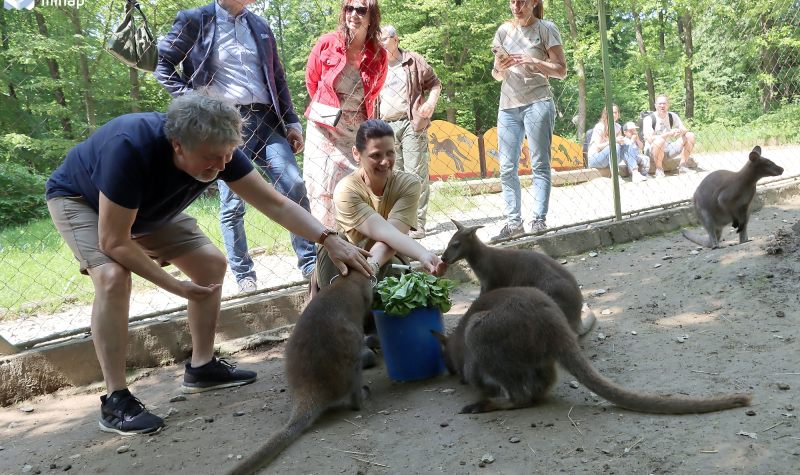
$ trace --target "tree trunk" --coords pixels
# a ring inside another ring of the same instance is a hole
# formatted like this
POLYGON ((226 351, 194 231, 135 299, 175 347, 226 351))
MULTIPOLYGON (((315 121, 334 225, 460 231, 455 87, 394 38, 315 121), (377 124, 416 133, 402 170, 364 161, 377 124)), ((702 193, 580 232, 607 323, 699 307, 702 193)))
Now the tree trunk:
MULTIPOLYGON (((56 86, 53 92, 56 103, 60 105, 63 109, 59 115, 62 115, 61 120, 62 128, 65 134, 69 139, 72 135, 72 130, 71 123, 67 114, 67 107, 63 90, 60 86, 56 86)), ((49 34, 47 28, 44 17, 34 8, 34 14, 39 32, 44 38, 49 38, 49 34)), ((58 62, 54 59, 48 57, 47 63, 51 78, 58 83, 60 80, 60 76, 58 62)))
POLYGON ((140 112, 141 110, 139 104, 140 99, 141 101, 141 94, 139 82, 138 69, 130 67, 129 70, 129 76, 131 87, 130 93, 131 103, 131 112, 140 112))
POLYGON ((686 56, 685 60, 684 73, 685 99, 685 117, 689 119, 693 118, 695 97, 694 96, 693 73, 692 74, 693 52, 692 21, 691 12, 686 11, 681 15, 683 26, 683 33, 684 51, 686 56))
MULTIPOLYGON (((88 60, 86 53, 82 52, 79 55, 79 62, 78 67, 82 84, 86 118, 91 133, 96 127, 96 117, 94 101, 92 93, 92 86, 88 60)), ((83 33, 78 8, 64 8, 63 10, 72 23, 75 34, 84 37, 83 33)))
POLYGON ((643 64, 648 95, 648 102, 649 110, 655 110, 654 104, 655 98, 655 93, 653 75, 651 63, 647 53, 643 37, 640 13, 636 0, 632 0, 631 4, 632 14, 634 21, 636 39, 643 64))
POLYGON ((483 118, 477 100, 473 105, 473 112, 475 120, 475 129, 474 131, 476 136, 479 136, 484 133, 484 129, 483 118))
POLYGON ((659 10, 658 15, 659 32, 658 36, 659 44, 659 51, 662 58, 665 54, 665 32, 666 28, 665 23, 665 7, 662 6, 659 10))
MULTIPOLYGON (((4 13, 4 9, 0 11, 0 38, 2 46, 3 51, 7 51, 9 47, 9 42, 7 25, 5 19, 4 13)), ((15 88, 13 82, 9 81, 8 84, 9 98, 17 99, 15 88)))
MULTIPOLYGON (((453 71, 460 70, 467 58, 468 52, 467 46, 462 48, 458 55, 455 55, 450 52, 451 44, 448 36, 444 37, 444 51, 443 58, 445 67, 453 71)), ((451 81, 447 84, 443 85, 443 89, 448 102, 446 109, 446 120, 454 124, 456 123, 456 98, 455 83, 451 81)))
MULTIPOLYGON (((586 81, 583 58, 579 57, 575 59, 575 64, 578 81, 578 92, 579 96, 578 115, 576 123, 578 143, 582 144, 585 136, 586 122, 586 81)), ((577 46, 579 40, 573 5, 571 0, 564 0, 572 44, 577 46)))
POLYGON ((445 95, 448 100, 448 105, 445 110, 446 112, 446 120, 454 125, 456 122, 456 108, 454 107, 455 101, 455 87, 454 83, 450 82, 444 86, 445 91, 445 95))
POLYGON ((282 64, 285 64, 285 59, 284 40, 283 23, 281 6, 281 2, 274 2, 277 15, 278 37, 278 42, 280 51, 280 55, 282 64))
MULTIPOLYGON (((775 57, 775 49, 763 44, 760 48, 760 63, 759 67, 763 76, 771 78, 774 77, 777 60, 775 57)), ((761 104, 763 113, 769 112, 773 98, 773 86, 772 81, 766 80, 761 80, 761 104)), ((759 22, 761 29, 761 34, 765 36, 772 27, 772 20, 768 19, 762 14, 759 18, 759 22)))

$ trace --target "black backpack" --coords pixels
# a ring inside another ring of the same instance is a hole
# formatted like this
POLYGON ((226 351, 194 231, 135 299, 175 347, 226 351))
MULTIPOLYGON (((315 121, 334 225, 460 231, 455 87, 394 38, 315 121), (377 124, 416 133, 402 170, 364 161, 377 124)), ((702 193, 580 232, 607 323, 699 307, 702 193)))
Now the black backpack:
MULTIPOLYGON (((651 111, 645 111, 640 113, 639 118, 637 125, 639 130, 639 134, 643 137, 643 123, 645 118, 649 118, 651 124, 651 128, 654 129, 656 120, 655 112, 651 111)), ((672 129, 674 122, 673 113, 668 111, 668 116, 670 127, 672 129)))

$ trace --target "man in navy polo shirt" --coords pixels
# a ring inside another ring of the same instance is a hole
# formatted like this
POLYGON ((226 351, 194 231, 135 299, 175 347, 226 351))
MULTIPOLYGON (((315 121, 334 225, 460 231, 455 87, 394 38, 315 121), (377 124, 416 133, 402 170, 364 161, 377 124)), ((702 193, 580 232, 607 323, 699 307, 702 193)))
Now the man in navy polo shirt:
POLYGON ((299 205, 284 197, 269 185, 240 150, 242 121, 239 111, 225 102, 193 92, 173 100, 166 114, 146 113, 124 115, 108 122, 68 153, 65 162, 52 174, 46 185, 48 209, 57 228, 79 262, 81 272, 91 277, 95 292, 91 326, 96 352, 109 394, 101 396, 100 430, 124 435, 156 432, 164 426, 164 421, 151 413, 128 391, 125 376, 128 318, 132 272, 188 300, 188 319, 192 340, 192 356, 185 368, 183 391, 193 393, 254 382, 256 374, 214 357, 214 332, 220 309, 221 287, 227 267, 225 257, 200 230, 195 220, 182 211, 218 178, 259 211, 297 235, 324 245, 335 258, 344 275, 348 266, 369 276, 370 270, 364 252, 334 235, 299 205), (178 280, 160 268, 170 262, 190 279, 178 280))

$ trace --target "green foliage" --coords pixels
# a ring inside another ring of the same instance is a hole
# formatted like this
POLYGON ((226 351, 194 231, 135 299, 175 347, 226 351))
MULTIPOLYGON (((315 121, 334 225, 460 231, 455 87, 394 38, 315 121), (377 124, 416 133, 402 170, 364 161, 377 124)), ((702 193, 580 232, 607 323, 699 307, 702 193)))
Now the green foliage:
POLYGON ((455 282, 447 279, 438 278, 432 275, 420 272, 411 272, 404 274, 399 278, 395 277, 388 277, 378 283, 376 287, 379 297, 374 304, 375 308, 385 310, 387 314, 398 316, 405 316, 416 308, 424 308, 428 307, 437 308, 443 312, 447 312, 451 307, 452 303, 448 294, 455 286, 455 282))
POLYGON ((756 145, 776 145, 794 143, 800 143, 800 104, 786 105, 775 112, 760 116, 751 122, 735 126, 723 122, 705 125, 697 130, 699 149, 705 152, 713 152, 735 150, 748 150, 756 145))
POLYGON ((35 138, 27 135, 16 133, 11 133, 0 136, 0 162, 14 163, 34 170, 38 173, 49 175, 64 159, 67 153, 74 145, 73 141, 60 138, 35 138))
POLYGON ((44 196, 44 188, 45 178, 20 165, 13 163, 0 163, 0 230, 15 224, 22 224, 32 219, 47 215, 44 196))
MULTIPOLYGON (((613 98, 621 107, 625 121, 649 107, 643 68, 652 67, 656 92, 669 93, 673 111, 685 116, 684 68, 688 63, 694 72, 694 126, 725 122, 739 126, 796 99, 800 93, 800 23, 796 0, 765 0, 757 3, 725 2, 718 0, 680 0, 672 3, 659 0, 608 0, 607 17, 613 98), (688 59, 678 21, 684 13, 692 16, 694 53, 688 59), (639 11, 645 55, 639 51, 631 11, 634 4, 639 11)), ((124 1, 100 0, 75 9, 41 6, 32 11, 0 10, 0 85, 0 149, 0 160, 17 162, 46 175, 60 162, 66 150, 111 118, 133 111, 165 110, 170 98, 151 74, 132 73, 102 49, 109 34, 121 20, 124 1), (39 14, 48 31, 47 37, 40 32, 35 14, 39 14), (82 57, 88 63, 88 75, 84 78, 80 66, 82 57), (50 61, 58 67, 59 78, 53 77, 50 61), (8 142, 17 135, 27 137, 23 142, 8 142), (65 96, 62 104, 56 98, 59 90, 65 96)), ((498 25, 512 17, 507 2, 432 0, 381 0, 382 24, 395 24, 400 34, 400 47, 422 53, 443 81, 443 91, 434 118, 451 120, 477 134, 496 125, 500 83, 491 78, 492 55, 489 47, 498 25)), ((577 60, 583 61, 585 71, 587 124, 590 128, 597 120, 604 103, 596 2, 571 2, 576 24, 575 37, 571 36, 565 2, 545 0, 545 18, 560 28, 569 72, 565 80, 551 80, 557 107, 556 133, 566 137, 578 136, 572 120, 579 110, 577 60)), ((309 51, 320 35, 336 28, 341 0, 258 0, 248 8, 267 19, 273 30, 296 108, 301 114, 309 102, 304 80, 305 66, 309 51)), ((211 0, 142 0, 141 4, 158 38, 169 32, 178 10, 206 5, 211 0)))

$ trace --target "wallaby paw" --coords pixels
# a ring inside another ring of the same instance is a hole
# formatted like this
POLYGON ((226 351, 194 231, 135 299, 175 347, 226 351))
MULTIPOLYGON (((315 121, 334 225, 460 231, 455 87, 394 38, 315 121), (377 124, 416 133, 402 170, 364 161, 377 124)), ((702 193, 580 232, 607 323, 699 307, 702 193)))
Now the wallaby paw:
POLYGON ((371 349, 376 350, 380 348, 380 342, 378 336, 374 334, 369 334, 364 336, 364 343, 366 347, 371 349))
POLYGON ((368 348, 364 347, 361 351, 360 357, 362 364, 362 369, 368 369, 377 366, 377 357, 374 351, 368 348))

